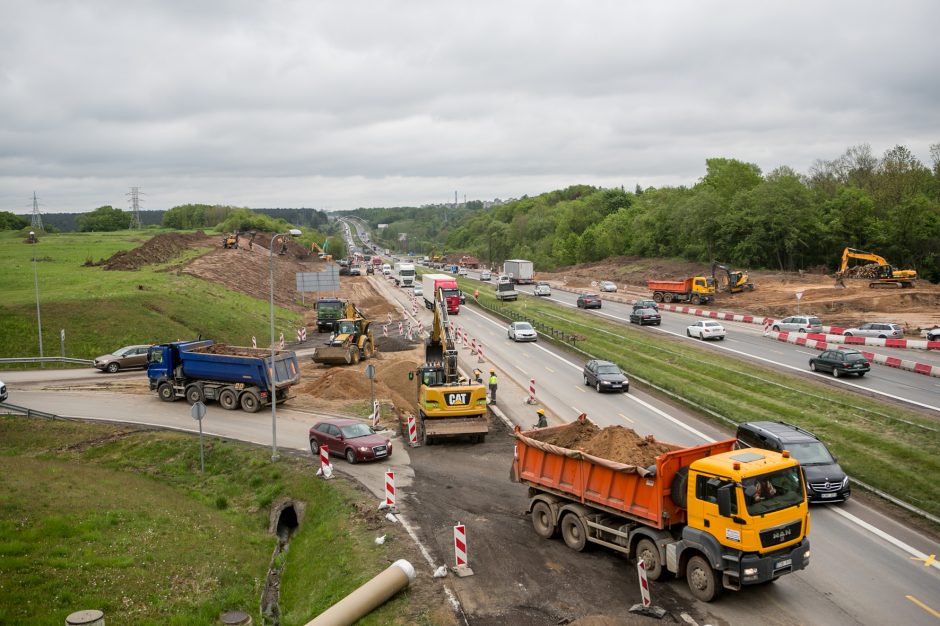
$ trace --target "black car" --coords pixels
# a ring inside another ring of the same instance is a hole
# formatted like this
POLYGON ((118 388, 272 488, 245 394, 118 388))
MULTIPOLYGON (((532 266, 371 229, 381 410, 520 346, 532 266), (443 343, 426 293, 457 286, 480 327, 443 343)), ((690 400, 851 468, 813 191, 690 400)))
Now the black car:
POLYGON ((818 356, 812 357, 809 361, 809 368, 814 371, 831 372, 837 378, 845 374, 855 373, 862 378, 870 369, 870 362, 859 350, 844 350, 834 349, 824 351, 818 356))
POLYGON ((633 303, 633 310, 635 311, 639 309, 647 309, 645 308, 653 309, 658 311, 658 304, 653 300, 638 300, 633 303))
POLYGON ((593 308, 600 309, 602 306, 602 302, 600 296, 596 294, 581 294, 577 300, 577 307, 585 309, 593 308))
POLYGON ((638 309, 634 309, 629 318, 630 322, 642 325, 646 324, 653 325, 661 325, 661 317, 659 313, 656 309, 648 308, 642 308, 638 309))
POLYGON ((584 385, 593 386, 599 392, 606 391, 629 392, 629 381, 620 368, 615 364, 608 361, 598 360, 594 359, 587 362, 584 367, 583 372, 584 385))
POLYGON ((825 445, 813 434, 796 426, 783 422, 760 421, 743 423, 738 426, 736 434, 736 448, 750 447, 778 451, 787 450, 793 458, 800 462, 806 484, 808 501, 816 503, 846 501, 851 495, 849 479, 825 445))

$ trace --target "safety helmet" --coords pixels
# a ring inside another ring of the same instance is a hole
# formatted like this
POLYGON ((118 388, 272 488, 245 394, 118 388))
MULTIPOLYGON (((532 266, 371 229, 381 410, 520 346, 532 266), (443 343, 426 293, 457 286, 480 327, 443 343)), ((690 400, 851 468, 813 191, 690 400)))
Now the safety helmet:
POLYGON ((495 374, 495 370, 491 369, 490 372, 491 374, 495 374))
POLYGON ((542 415, 546 414, 545 413, 544 409, 540 408, 537 410, 537 414, 542 415))

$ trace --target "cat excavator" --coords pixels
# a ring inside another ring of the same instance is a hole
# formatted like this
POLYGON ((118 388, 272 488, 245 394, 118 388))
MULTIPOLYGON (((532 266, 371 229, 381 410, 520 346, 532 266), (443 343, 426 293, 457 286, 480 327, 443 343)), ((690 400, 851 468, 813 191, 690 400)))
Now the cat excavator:
POLYGON ((748 273, 745 271, 733 271, 728 267, 715 261, 712 265, 712 273, 717 292, 727 291, 733 294, 742 292, 746 290, 751 291, 755 288, 754 284, 750 282, 748 273))
POLYGON ((346 302, 343 318, 336 321, 333 333, 325 345, 316 348, 312 357, 313 362, 334 365, 351 365, 370 358, 375 354, 374 337, 371 328, 371 324, 352 302, 346 302))
POLYGON ((442 438, 466 436, 476 442, 483 442, 488 431, 487 390, 483 383, 461 379, 458 369, 458 349, 449 327, 447 316, 447 307, 442 290, 432 296, 434 303, 434 318, 430 335, 425 344, 425 363, 416 370, 421 437, 427 446, 442 438))
POLYGON ((895 268, 879 255, 852 248, 846 247, 843 252, 840 268, 836 275, 836 287, 845 287, 843 280, 848 267, 849 259, 855 259, 871 261, 878 264, 873 273, 865 277, 873 280, 868 284, 870 288, 894 287, 901 288, 913 288, 917 275, 916 270, 900 270, 895 268))

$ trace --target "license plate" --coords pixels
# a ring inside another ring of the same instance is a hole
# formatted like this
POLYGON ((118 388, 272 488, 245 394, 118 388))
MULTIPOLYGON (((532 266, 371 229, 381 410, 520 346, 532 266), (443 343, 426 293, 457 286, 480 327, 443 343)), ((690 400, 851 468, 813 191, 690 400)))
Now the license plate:
POLYGON ((778 569, 791 566, 792 562, 792 559, 783 559, 785 560, 778 561, 775 565, 775 569, 778 569))
POLYGON ((387 455, 387 452, 385 451, 378 451, 380 452, 376 452, 375 455, 377 457, 383 457, 387 455))
POLYGON ((821 498, 825 499, 828 498, 834 498, 839 494, 835 493, 823 493, 825 494, 821 494, 821 498))
POLYGON ((612 383, 610 387, 617 388, 621 387, 621 384, 619 383, 612 383))

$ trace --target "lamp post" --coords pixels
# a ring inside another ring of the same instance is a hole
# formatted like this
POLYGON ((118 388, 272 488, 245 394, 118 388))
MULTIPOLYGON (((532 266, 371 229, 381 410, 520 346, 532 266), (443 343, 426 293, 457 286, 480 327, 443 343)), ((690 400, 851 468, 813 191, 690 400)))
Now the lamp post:
POLYGON ((275 240, 279 237, 292 236, 299 236, 303 233, 298 229, 290 229, 287 233, 275 234, 272 238, 269 247, 269 273, 270 295, 270 325, 271 347, 271 398, 272 420, 272 461, 278 461, 278 455, 276 439, 276 394, 277 392, 275 358, 276 353, 275 340, 274 288, 273 269, 273 249, 275 240))

